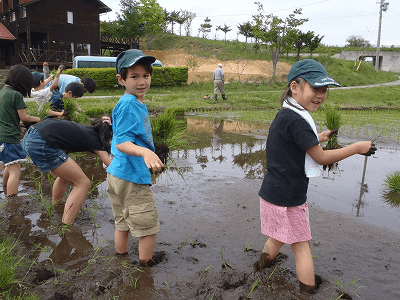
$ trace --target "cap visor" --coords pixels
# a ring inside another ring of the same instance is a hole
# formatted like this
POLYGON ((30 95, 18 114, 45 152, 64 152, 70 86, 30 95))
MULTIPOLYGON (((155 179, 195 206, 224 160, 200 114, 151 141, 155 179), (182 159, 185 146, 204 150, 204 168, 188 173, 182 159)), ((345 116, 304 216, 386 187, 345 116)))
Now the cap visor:
POLYGON ((309 84, 313 86, 314 87, 318 87, 332 85, 339 86, 340 88, 340 84, 338 83, 333 79, 329 77, 323 76, 324 77, 319 77, 311 80, 307 80, 309 84))

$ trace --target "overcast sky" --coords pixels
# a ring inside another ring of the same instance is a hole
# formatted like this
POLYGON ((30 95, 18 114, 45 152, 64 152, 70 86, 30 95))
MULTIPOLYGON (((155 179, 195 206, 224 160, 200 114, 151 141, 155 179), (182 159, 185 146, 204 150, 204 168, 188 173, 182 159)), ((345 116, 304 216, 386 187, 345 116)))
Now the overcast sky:
MULTIPOLYGON (((344 46, 348 37, 352 35, 361 36, 373 45, 377 44, 379 24, 379 8, 380 0, 286 0, 282 1, 274 0, 260 0, 267 14, 271 13, 282 18, 286 18, 295 8, 302 8, 303 13, 302 17, 310 20, 300 27, 303 32, 312 31, 320 36, 324 36, 321 43, 332 46, 344 46)), ((224 39, 224 33, 214 29, 225 24, 232 29, 227 35, 228 40, 237 39, 238 35, 237 25, 252 20, 252 15, 257 14, 257 7, 254 0, 172 0, 157 0, 161 7, 169 12, 174 11, 185 10, 196 14, 196 18, 192 21, 191 35, 196 37, 200 26, 206 17, 211 19, 212 30, 208 37, 213 39, 216 33, 218 39, 224 39)), ((398 31, 400 26, 400 0, 385 0, 389 3, 387 11, 383 13, 380 46, 400 46, 400 35, 398 31)), ((114 11, 100 16, 102 21, 115 20, 115 12, 119 12, 119 0, 100 0, 114 11)), ((174 32, 179 33, 176 29, 180 26, 175 26, 174 32)), ((244 40, 244 36, 239 36, 239 40, 244 40)))

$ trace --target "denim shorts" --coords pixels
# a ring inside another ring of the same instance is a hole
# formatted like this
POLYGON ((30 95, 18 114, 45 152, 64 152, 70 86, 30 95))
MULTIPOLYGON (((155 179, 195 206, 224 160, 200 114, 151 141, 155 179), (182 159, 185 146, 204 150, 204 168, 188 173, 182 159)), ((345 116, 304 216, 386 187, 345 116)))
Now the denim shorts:
POLYGON ((0 141, 0 161, 5 164, 3 165, 6 166, 16 163, 20 163, 26 161, 26 154, 21 145, 21 143, 1 143, 0 141))
POLYGON ((34 127, 30 127, 23 140, 22 141, 22 146, 26 153, 32 160, 35 165, 39 167, 42 172, 48 172, 58 167, 64 163, 68 160, 68 155, 59 149, 54 149, 48 146, 45 141, 34 127))

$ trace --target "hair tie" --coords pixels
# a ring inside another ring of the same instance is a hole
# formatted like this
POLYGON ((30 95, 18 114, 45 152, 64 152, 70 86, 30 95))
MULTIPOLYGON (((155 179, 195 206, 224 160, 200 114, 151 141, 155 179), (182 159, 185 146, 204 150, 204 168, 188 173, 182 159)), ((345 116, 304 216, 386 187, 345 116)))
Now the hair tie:
POLYGON ((112 123, 111 125, 111 121, 110 117, 106 116, 103 116, 102 119, 103 124, 104 123, 108 123, 111 127, 112 123))

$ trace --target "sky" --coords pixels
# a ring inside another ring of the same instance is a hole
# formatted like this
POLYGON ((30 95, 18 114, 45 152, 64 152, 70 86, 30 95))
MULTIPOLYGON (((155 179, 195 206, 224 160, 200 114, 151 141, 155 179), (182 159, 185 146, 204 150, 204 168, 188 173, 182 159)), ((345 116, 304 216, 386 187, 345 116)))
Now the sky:
MULTIPOLYGON (((362 37, 373 45, 377 44, 379 28, 379 10, 380 0, 286 0, 282 1, 276 0, 258 0, 262 5, 266 14, 273 14, 281 18, 286 18, 295 8, 302 8, 302 17, 310 20, 298 28, 303 32, 313 31, 315 35, 324 36, 321 42, 329 46, 344 46, 348 37, 353 35, 362 37)), ((208 36, 209 40, 215 37, 220 40, 224 40, 224 32, 215 30, 217 26, 229 26, 232 30, 226 34, 226 39, 244 41, 244 37, 238 34, 237 25, 252 21, 252 16, 258 14, 255 0, 178 0, 157 0, 160 6, 170 12, 184 10, 197 14, 191 25, 191 36, 198 36, 198 29, 207 16, 211 21, 212 29, 208 36)), ((389 3, 387 11, 382 13, 381 34, 380 45, 389 47, 392 45, 400 47, 400 35, 397 30, 400 26, 400 0, 385 0, 389 3)), ((100 16, 101 21, 115 20, 115 13, 119 11, 119 0, 100 0, 113 10, 111 12, 100 16)), ((178 26, 174 26, 174 33, 179 34, 178 26)), ((182 28, 182 35, 185 34, 182 28)))

